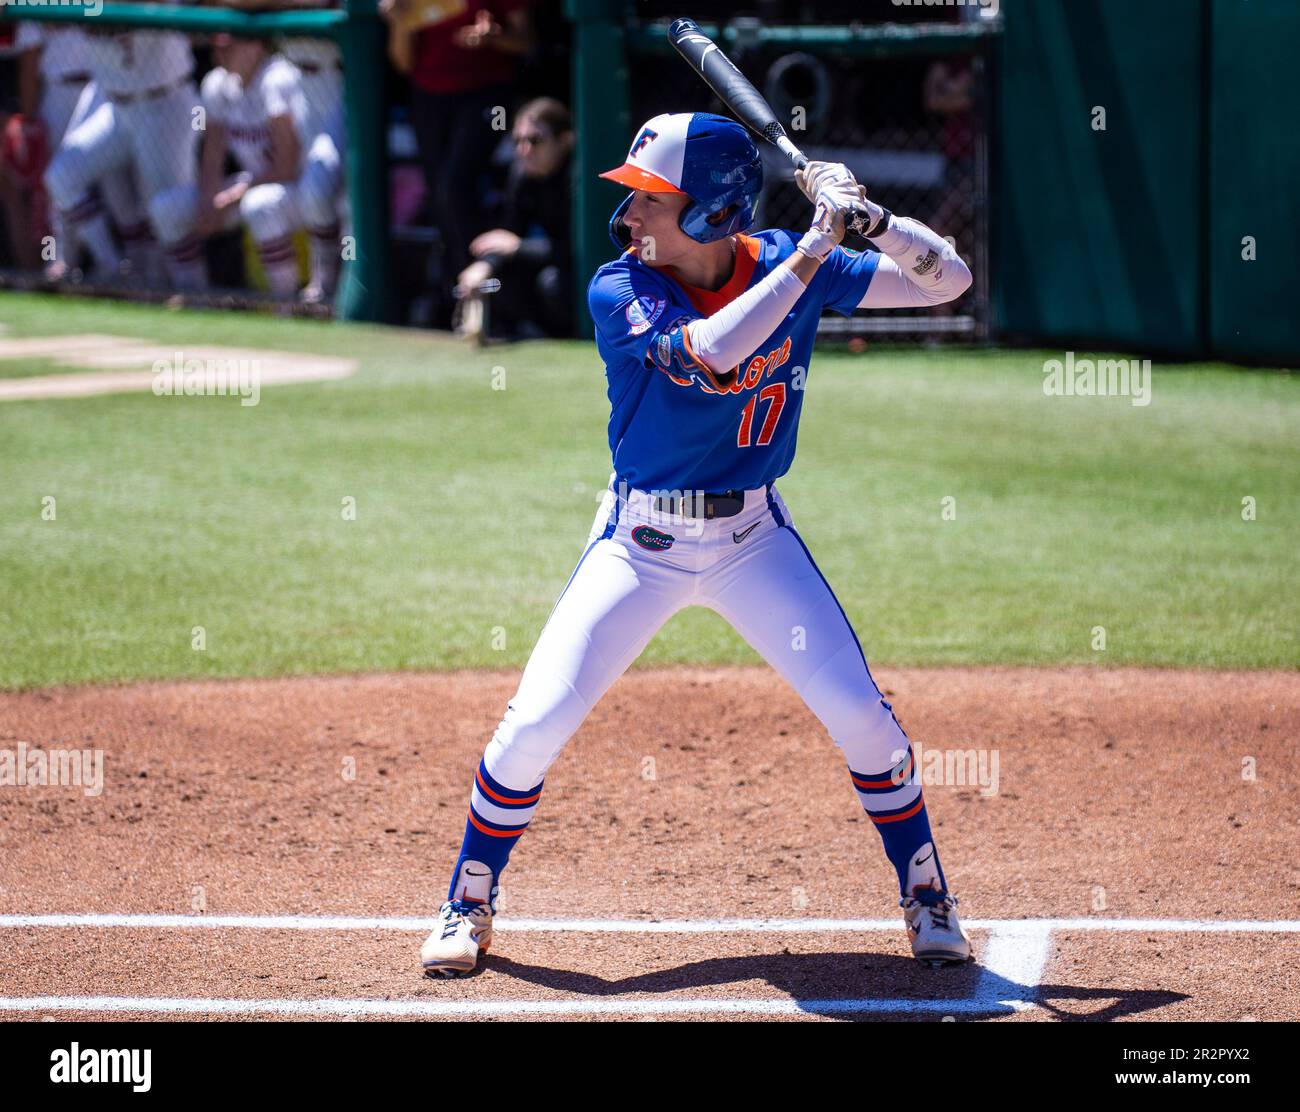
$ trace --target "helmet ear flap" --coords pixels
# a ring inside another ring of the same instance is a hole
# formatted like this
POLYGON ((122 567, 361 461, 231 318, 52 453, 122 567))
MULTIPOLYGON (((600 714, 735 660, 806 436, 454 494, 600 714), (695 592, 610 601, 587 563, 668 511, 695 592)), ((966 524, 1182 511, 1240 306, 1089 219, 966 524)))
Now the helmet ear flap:
POLYGON ((633 199, 633 194, 629 193, 613 214, 609 223, 609 231, 611 239, 620 252, 626 251, 631 245, 631 232, 623 221, 623 217, 627 211, 633 199))

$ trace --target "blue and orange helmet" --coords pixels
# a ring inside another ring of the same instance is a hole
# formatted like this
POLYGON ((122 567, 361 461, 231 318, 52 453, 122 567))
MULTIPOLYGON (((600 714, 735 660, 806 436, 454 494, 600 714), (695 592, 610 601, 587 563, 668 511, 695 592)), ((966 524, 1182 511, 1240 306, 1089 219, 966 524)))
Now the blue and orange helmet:
MULTIPOLYGON (((744 127, 734 121, 712 113, 669 113, 653 117, 639 130, 622 167, 598 175, 638 191, 686 194, 691 199, 678 220, 685 235, 701 243, 714 242, 752 227, 756 216, 757 200, 763 184, 762 157, 744 127)), ((611 239, 621 250, 627 247, 631 239, 622 219, 632 199, 630 194, 615 211, 609 223, 611 239)))

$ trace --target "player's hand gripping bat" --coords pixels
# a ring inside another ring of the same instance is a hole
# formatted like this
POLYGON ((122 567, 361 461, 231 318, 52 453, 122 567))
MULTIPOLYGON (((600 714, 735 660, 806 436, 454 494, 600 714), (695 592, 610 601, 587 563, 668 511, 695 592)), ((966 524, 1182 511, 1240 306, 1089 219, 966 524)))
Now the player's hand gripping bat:
MULTIPOLYGON (((809 160, 792 142, 764 98, 715 43, 704 34, 693 20, 682 18, 673 22, 668 31, 668 39, 682 56, 713 90, 727 108, 754 133, 774 145, 790 158, 796 169, 805 169, 809 160)), ((866 206, 856 207, 846 214, 843 246, 860 250, 869 247, 864 234, 872 227, 873 219, 866 206)))

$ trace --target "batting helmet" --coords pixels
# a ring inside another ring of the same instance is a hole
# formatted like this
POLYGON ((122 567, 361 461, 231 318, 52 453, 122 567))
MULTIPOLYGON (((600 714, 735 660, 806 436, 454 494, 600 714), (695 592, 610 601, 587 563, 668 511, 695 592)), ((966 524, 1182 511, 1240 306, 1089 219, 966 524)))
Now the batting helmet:
MULTIPOLYGON (((599 176, 637 190, 660 193, 684 193, 691 199, 678 220, 684 234, 701 243, 714 242, 749 228, 754 223, 757 199, 763 184, 763 160, 744 127, 729 119, 710 113, 677 113, 656 115, 643 126, 632 145, 624 165, 599 176)), ((625 250, 631 238, 622 220, 632 199, 630 194, 615 211, 609 223, 611 238, 617 247, 625 250)))

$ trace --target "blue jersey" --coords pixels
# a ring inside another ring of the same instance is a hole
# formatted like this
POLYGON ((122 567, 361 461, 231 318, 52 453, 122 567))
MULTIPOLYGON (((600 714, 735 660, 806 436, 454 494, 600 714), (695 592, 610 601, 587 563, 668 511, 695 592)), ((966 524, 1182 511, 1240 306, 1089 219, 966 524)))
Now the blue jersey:
POLYGON ((735 382, 722 393, 661 370, 647 354, 660 337, 686 321, 709 316, 759 281, 795 251, 799 236, 784 229, 738 236, 734 275, 719 292, 687 286, 668 268, 659 269, 642 262, 633 250, 599 268, 588 287, 588 303, 596 328, 597 347, 606 369, 610 404, 609 441, 616 478, 639 490, 716 491, 759 489, 787 473, 794 459, 799 418, 818 322, 825 307, 850 316, 864 296, 876 271, 879 254, 835 248, 780 326, 738 367, 735 382))

